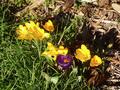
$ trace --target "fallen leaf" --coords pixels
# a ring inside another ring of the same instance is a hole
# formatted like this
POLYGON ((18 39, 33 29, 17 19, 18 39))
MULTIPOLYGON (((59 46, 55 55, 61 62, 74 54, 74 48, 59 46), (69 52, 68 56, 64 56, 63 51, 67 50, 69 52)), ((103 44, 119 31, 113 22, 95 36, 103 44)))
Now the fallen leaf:
POLYGON ((114 3, 113 2, 112 7, 113 9, 119 13, 120 13, 120 4, 114 3))
POLYGON ((36 8, 41 5, 46 1, 44 0, 34 0, 30 2, 33 2, 31 3, 33 4, 29 5, 20 11, 15 14, 15 15, 19 17, 20 16, 24 15, 26 12, 30 11, 35 8, 36 8))
POLYGON ((110 0, 96 0, 98 1, 98 5, 101 7, 106 7, 110 5, 110 0))
POLYGON ((74 5, 75 1, 76 0, 65 0, 65 4, 63 5, 63 9, 65 12, 69 11, 72 6, 74 5))

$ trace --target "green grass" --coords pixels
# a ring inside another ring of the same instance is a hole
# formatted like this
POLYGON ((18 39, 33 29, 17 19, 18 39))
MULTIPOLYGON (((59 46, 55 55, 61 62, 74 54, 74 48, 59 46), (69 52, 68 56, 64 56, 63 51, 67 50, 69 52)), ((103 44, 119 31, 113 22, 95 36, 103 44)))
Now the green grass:
MULTIPOLYGON (((86 84, 85 79, 83 75, 84 70, 74 66, 73 66, 71 70, 69 70, 66 72, 62 72, 53 68, 48 62, 50 60, 43 57, 39 57, 38 53, 38 49, 42 51, 45 49, 46 45, 45 45, 47 41, 39 43, 40 44, 37 49, 35 43, 27 41, 21 41, 16 39, 16 35, 15 33, 16 29, 19 24, 23 23, 24 20, 27 21, 24 19, 20 21, 21 22, 17 22, 13 19, 12 21, 11 17, 12 17, 9 7, 10 6, 4 5, 1 7, 0 8, 0 41, 0 90, 92 90, 92 88, 91 88, 86 84), (56 77, 55 80, 59 79, 57 83, 54 83, 54 79, 52 82, 51 79, 52 78, 53 78, 56 77), (79 69, 81 70, 76 70, 79 69)), ((63 28, 63 31, 53 33, 51 40, 52 41, 57 44, 59 42, 63 41, 67 43, 70 43, 71 40, 74 40, 74 37, 76 33, 74 33, 76 28, 76 18, 75 18, 71 20, 71 24, 70 25, 63 28), (71 35, 71 38, 67 38, 70 37, 71 35), (57 35, 57 39, 56 37, 57 35)))

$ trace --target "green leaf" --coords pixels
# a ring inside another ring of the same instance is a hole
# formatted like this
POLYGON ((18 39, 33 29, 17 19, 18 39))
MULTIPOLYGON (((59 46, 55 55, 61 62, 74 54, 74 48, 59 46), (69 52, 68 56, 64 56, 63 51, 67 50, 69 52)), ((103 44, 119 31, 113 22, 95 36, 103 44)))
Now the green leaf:
POLYGON ((48 73, 42 72, 42 76, 47 80, 45 81, 49 81, 47 82, 51 81, 51 77, 47 74, 48 73))
POLYGON ((51 82, 55 84, 58 82, 59 77, 57 76, 53 77, 51 77, 51 82))

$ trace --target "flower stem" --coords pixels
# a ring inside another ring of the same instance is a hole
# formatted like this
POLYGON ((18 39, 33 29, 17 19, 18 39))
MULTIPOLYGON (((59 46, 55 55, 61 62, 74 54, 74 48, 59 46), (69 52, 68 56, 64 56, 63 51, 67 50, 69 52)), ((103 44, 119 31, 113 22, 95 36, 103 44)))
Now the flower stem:
POLYGON ((34 42, 37 49, 38 55, 39 60, 40 58, 41 50, 42 42, 40 41, 35 40, 35 42, 34 42))

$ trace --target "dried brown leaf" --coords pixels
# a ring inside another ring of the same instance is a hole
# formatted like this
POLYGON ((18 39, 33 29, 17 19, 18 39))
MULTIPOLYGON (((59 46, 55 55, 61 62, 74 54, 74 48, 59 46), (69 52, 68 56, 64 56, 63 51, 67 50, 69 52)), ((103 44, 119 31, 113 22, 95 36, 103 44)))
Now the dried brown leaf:
POLYGON ((75 1, 76 0, 65 0, 65 4, 63 5, 63 9, 65 12, 69 11, 72 6, 74 5, 75 1))
POLYGON ((25 13, 37 7, 42 4, 44 4, 42 3, 46 0, 34 0, 31 5, 30 5, 26 7, 22 10, 16 13, 15 15, 17 16, 21 16, 25 13))
POLYGON ((113 9, 119 13, 120 13, 120 4, 114 3, 113 2, 112 7, 113 9))
POLYGON ((97 71, 98 70, 93 70, 90 75, 90 77, 87 82, 89 84, 87 85, 97 86, 104 83, 107 78, 107 76, 104 76, 106 75, 102 73, 97 71))

